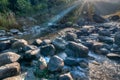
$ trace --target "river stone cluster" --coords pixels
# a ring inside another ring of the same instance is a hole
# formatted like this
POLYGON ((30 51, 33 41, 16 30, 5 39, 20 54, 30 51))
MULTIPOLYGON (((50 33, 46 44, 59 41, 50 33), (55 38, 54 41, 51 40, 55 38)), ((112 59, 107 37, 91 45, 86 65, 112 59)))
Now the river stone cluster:
MULTIPOLYGON (((89 78, 88 74, 89 70, 89 64, 88 66, 89 60, 94 60, 94 57, 90 56, 89 53, 91 52, 95 54, 107 56, 110 59, 116 60, 120 59, 120 34, 119 27, 118 26, 83 26, 76 30, 71 30, 66 32, 53 40, 45 39, 44 40, 38 39, 34 40, 30 45, 26 40, 22 39, 11 39, 3 41, 0 42, 0 79, 7 80, 14 80, 16 75, 20 75, 24 70, 26 71, 25 67, 31 67, 31 74, 32 72, 35 78, 37 77, 40 80, 46 79, 53 80, 88 80, 89 78)), ((25 75, 25 80, 29 79, 26 78, 30 76, 31 75, 25 75)), ((34 80, 36 79, 32 78, 30 80, 34 80)), ((17 79, 15 80, 19 80, 21 79, 17 79)))

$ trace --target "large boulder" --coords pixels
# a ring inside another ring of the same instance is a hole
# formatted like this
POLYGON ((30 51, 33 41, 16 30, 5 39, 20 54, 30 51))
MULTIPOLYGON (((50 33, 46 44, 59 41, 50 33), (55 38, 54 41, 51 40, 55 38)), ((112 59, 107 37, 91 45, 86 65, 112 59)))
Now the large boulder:
POLYGON ((21 56, 13 52, 8 52, 0 54, 0 66, 14 62, 18 61, 20 57, 21 56))
POLYGON ((14 76, 20 73, 20 64, 16 62, 14 63, 8 64, 0 67, 0 80, 1 80, 8 77, 14 76))
POLYGON ((48 64, 48 70, 52 72, 59 71, 61 71, 64 65, 64 62, 62 58, 61 60, 61 58, 57 56, 53 56, 53 58, 52 56, 48 64))
POLYGON ((69 42, 66 47, 67 47, 65 51, 66 51, 67 55, 70 57, 87 57, 88 55, 89 49, 87 47, 80 43, 73 42, 69 42))
POLYGON ((56 38, 56 39, 52 41, 52 43, 56 48, 57 49, 64 50, 66 45, 66 43, 63 39, 59 38, 56 38))
POLYGON ((65 73, 67 74, 63 74, 59 76, 59 80, 73 80, 73 79, 70 73, 65 73))
POLYGON ((42 45, 40 52, 43 56, 53 56, 55 53, 55 47, 51 44, 43 46, 42 45))

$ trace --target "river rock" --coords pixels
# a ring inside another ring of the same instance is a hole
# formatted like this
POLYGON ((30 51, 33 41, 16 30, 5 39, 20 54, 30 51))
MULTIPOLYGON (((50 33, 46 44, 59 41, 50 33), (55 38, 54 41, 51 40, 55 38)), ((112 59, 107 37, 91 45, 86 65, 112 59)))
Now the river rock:
POLYGON ((33 60, 34 59, 38 59, 40 57, 39 53, 40 49, 36 49, 34 50, 30 50, 26 51, 23 55, 23 59, 29 61, 33 60))
POLYGON ((59 80, 73 80, 73 79, 70 73, 65 73, 67 74, 63 74, 59 76, 59 80))
POLYGON ((35 39, 32 44, 38 46, 40 46, 42 42, 42 40, 40 39, 35 39))
POLYGON ((42 46, 45 45, 51 44, 51 40, 49 39, 44 39, 42 43, 41 44, 42 46))
POLYGON ((15 63, 8 64, 0 67, 0 78, 1 80, 8 77, 14 76, 20 73, 20 64, 16 62, 13 62, 15 63))
POLYGON ((93 48, 92 49, 95 53, 99 53, 101 48, 105 47, 104 46, 104 44, 100 42, 94 42, 93 44, 93 48))
POLYGON ((114 40, 115 38, 115 44, 117 44, 120 48, 120 32, 117 32, 115 35, 114 40))
POLYGON ((74 33, 70 33, 70 32, 66 34, 65 39, 69 41, 75 41, 76 38, 77 40, 77 35, 74 33))
POLYGON ((52 72, 57 71, 61 71, 64 65, 64 62, 62 58, 61 60, 61 58, 57 56, 53 56, 53 58, 52 56, 48 64, 48 70, 52 72))
POLYGON ((13 34, 18 34, 20 31, 17 29, 10 29, 10 32, 13 34))
POLYGON ((111 34, 112 33, 108 30, 103 29, 105 30, 101 30, 97 33, 101 36, 110 36, 111 34))
POLYGON ((11 43, 8 41, 4 41, 0 42, 0 51, 2 51, 10 48, 11 47, 11 43))
POLYGON ((55 47, 51 44, 43 46, 39 49, 41 49, 40 52, 43 56, 53 56, 55 53, 55 47))
POLYGON ((12 49, 19 50, 23 50, 23 49, 27 44, 28 46, 28 42, 27 41, 23 39, 20 39, 16 41, 12 44, 12 49))
POLYGON ((65 52, 66 52, 69 57, 87 57, 88 55, 88 51, 89 51, 87 47, 80 43, 73 42, 69 42, 66 47, 67 47, 65 52))
POLYGON ((113 44, 114 40, 115 39, 110 37, 104 36, 99 36, 98 38, 100 42, 104 42, 108 44, 113 44))
POLYGON ((118 60, 120 60, 120 54, 110 53, 106 55, 108 56, 107 57, 111 59, 118 60))
POLYGON ((63 50, 65 49, 66 43, 63 39, 59 38, 56 38, 56 39, 52 41, 52 43, 55 47, 56 49, 63 50))
POLYGON ((5 53, 1 53, 0 56, 0 66, 14 62, 18 61, 20 57, 21 56, 13 52, 7 52, 5 53))
POLYGON ((71 58, 67 58, 64 60, 64 64, 68 66, 78 66, 79 65, 79 61, 77 59, 71 58))

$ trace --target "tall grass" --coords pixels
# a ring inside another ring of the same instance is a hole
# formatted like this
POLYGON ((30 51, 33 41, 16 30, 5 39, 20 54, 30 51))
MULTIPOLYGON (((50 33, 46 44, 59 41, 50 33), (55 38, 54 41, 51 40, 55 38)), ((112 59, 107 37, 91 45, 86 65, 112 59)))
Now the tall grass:
POLYGON ((20 29, 20 26, 16 20, 15 15, 11 12, 7 12, 3 13, 0 13, 0 29, 3 29, 8 30, 12 28, 15 28, 20 29))

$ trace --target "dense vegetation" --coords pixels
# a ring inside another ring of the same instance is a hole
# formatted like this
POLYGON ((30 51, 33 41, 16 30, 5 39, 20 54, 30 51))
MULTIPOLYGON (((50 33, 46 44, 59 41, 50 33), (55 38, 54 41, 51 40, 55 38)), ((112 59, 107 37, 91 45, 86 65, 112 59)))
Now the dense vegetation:
POLYGON ((63 4, 68 3, 66 2, 74 1, 72 0, 0 0, 0 28, 12 28, 14 26, 19 27, 17 22, 16 22, 15 18, 16 14, 17 16, 21 16, 25 15, 24 16, 34 13, 38 11, 48 10, 53 7, 63 4))

